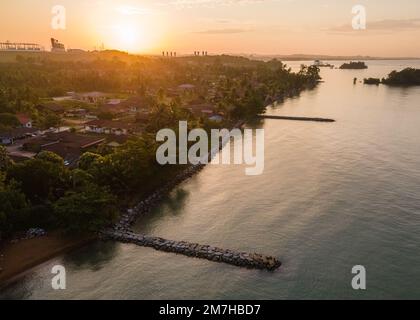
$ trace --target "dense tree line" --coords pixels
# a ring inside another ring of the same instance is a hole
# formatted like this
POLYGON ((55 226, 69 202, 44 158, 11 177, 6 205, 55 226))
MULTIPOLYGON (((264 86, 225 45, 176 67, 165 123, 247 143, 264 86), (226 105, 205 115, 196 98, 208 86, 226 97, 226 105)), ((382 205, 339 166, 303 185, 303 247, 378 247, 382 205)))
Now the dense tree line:
POLYGON ((52 152, 41 152, 35 158, 21 162, 15 163, 8 158, 4 147, 0 148, 1 169, 0 174, 0 234, 4 237, 17 232, 22 232, 31 227, 40 227, 48 229, 53 229, 57 228, 66 232, 75 233, 94 232, 114 222, 118 215, 119 211, 130 197, 140 197, 147 194, 173 177, 182 167, 170 166, 162 167, 155 162, 155 153, 157 146, 154 136, 140 138, 134 138, 116 151, 106 154, 93 153, 87 152, 80 159, 79 168, 71 170, 66 167, 62 158, 52 152))
POLYGON ((408 68, 407 68, 403 70, 398 72, 399 71, 393 71, 389 74, 387 78, 382 80, 382 83, 389 85, 399 86, 403 86, 420 85, 420 69, 408 68))

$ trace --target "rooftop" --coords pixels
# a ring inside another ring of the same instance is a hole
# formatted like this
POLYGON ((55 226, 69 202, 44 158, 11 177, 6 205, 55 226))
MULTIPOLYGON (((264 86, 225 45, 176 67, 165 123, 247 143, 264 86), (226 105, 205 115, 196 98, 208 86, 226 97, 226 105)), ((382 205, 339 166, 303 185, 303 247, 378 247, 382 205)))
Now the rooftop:
POLYGON ((75 167, 82 153, 86 151, 86 149, 100 144, 105 141, 105 138, 99 136, 78 134, 69 132, 61 132, 59 133, 50 133, 39 138, 33 139, 24 145, 24 149, 32 149, 34 146, 37 151, 48 151, 53 152, 60 156, 64 159, 66 166, 75 167))
POLYGON ((4 131, 0 132, 0 137, 5 138, 12 138, 21 137, 25 135, 32 134, 33 134, 39 130, 35 128, 25 128, 21 127, 23 128, 17 128, 4 131))
POLYGON ((124 129, 133 129, 135 126, 135 124, 121 121, 105 120, 101 120, 97 119, 99 120, 94 120, 90 121, 85 124, 87 126, 94 126, 102 128, 124 129))
POLYGON ((65 144, 72 147, 85 149, 93 145, 99 144, 105 140, 103 137, 94 136, 92 135, 78 134, 65 131, 66 132, 53 133, 49 133, 41 137, 31 140, 28 144, 34 145, 38 145, 42 148, 55 144, 65 144))
POLYGON ((17 115, 16 113, 16 116, 19 121, 21 125, 24 125, 28 123, 29 122, 31 122, 31 118, 27 115, 22 113, 18 113, 17 115))
POLYGON ((194 89, 195 87, 195 85, 191 84, 182 84, 177 87, 179 89, 184 89, 182 90, 189 89, 194 89))
POLYGON ((106 97, 109 95, 107 94, 102 92, 94 91, 93 92, 89 92, 77 94, 80 96, 83 97, 106 97))

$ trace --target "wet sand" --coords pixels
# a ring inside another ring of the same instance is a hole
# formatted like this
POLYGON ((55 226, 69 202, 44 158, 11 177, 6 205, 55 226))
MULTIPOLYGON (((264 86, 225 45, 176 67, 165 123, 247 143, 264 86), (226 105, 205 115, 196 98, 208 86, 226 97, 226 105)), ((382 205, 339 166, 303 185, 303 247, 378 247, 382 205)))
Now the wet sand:
POLYGON ((63 237, 59 232, 54 232, 49 235, 37 238, 25 240, 21 240, 13 244, 9 242, 0 244, 0 288, 16 280, 27 271, 36 266, 51 259, 56 256, 77 248, 82 246, 93 240, 93 237, 63 237))

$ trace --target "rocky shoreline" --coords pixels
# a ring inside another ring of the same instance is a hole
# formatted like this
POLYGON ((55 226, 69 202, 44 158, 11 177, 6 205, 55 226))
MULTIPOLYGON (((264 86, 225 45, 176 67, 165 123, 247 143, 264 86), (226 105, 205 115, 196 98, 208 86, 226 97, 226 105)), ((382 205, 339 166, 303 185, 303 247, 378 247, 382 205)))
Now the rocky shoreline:
MULTIPOLYGON (((177 241, 167 240, 162 238, 137 234, 131 231, 131 227, 139 217, 149 213, 154 206, 158 205, 163 198, 175 187, 200 171, 206 166, 203 164, 192 165, 178 175, 167 184, 153 193, 134 207, 127 210, 121 217, 119 222, 111 228, 100 233, 101 240, 112 240, 127 243, 132 243, 140 246, 151 247, 157 250, 176 253, 208 260, 216 262, 222 262, 233 265, 253 269, 263 269, 272 271, 280 267, 281 262, 272 256, 266 256, 261 254, 240 252, 194 243, 190 243, 183 241, 177 241)), ((239 122, 234 126, 237 128, 242 126, 244 122, 239 122)), ((224 139, 220 147, 221 150, 228 140, 224 139)), ((210 158, 214 155, 211 150, 208 156, 210 158)))
MULTIPOLYGON (((137 219, 141 216, 149 213, 154 206, 158 205, 161 200, 174 188, 181 183, 190 178, 200 171, 205 168, 205 164, 199 164, 195 165, 191 165, 186 169, 176 176, 168 183, 164 186, 155 191, 149 196, 145 200, 141 201, 135 206, 129 209, 121 216, 120 221, 112 228, 116 231, 121 231, 130 229, 137 219)), ((244 121, 239 121, 233 128, 240 128, 244 123, 244 121)), ((229 140, 223 139, 223 143, 220 145, 219 152, 229 140)), ((210 151, 208 155, 210 160, 213 156, 213 151, 210 151)))
POLYGON ((205 165, 200 164, 198 165, 193 165, 183 171, 174 178, 171 182, 160 188, 154 192, 149 196, 145 199, 141 201, 134 207, 129 209, 123 214, 121 216, 120 221, 112 228, 116 231, 129 230, 138 218, 150 212, 154 206, 158 205, 161 200, 175 187, 186 180, 190 178, 203 169, 205 165))

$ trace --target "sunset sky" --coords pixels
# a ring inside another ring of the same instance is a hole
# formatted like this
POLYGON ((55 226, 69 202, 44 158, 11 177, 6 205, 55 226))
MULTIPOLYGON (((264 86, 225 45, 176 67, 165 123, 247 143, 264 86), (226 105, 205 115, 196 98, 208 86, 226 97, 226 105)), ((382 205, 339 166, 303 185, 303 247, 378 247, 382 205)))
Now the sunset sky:
POLYGON ((92 50, 103 43, 107 49, 118 49, 136 53, 158 53, 163 50, 176 51, 180 54, 188 54, 200 49, 211 53, 310 54, 392 56, 420 56, 420 0, 361 0, 357 1, 343 0, 127 0, 0 0, 0 41, 16 41, 41 43, 49 51, 49 37, 56 37, 68 47, 92 50), (367 30, 354 31, 351 27, 352 17, 352 7, 357 4, 363 4, 367 10, 367 30), (54 5, 62 5, 66 8, 67 30, 52 30, 51 25, 52 14, 51 10, 54 5))

